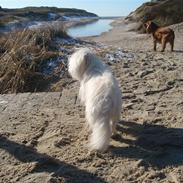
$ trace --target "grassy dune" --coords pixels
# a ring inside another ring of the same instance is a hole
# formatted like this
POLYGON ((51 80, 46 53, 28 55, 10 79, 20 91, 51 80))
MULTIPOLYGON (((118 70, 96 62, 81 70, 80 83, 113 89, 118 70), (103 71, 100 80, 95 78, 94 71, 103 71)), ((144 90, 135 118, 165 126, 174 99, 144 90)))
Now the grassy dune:
POLYGON ((53 19, 56 20, 61 18, 64 16, 86 16, 97 17, 97 15, 93 13, 88 12, 84 10, 78 9, 61 8, 51 7, 25 7, 27 8, 14 9, 10 9, 0 8, 0 26, 4 26, 8 23, 15 21, 23 22, 26 21, 48 21, 53 19), (50 15, 50 14, 54 15, 52 18, 50 15))
POLYGON ((47 78, 40 72, 42 67, 49 59, 54 58, 58 56, 58 51, 55 46, 54 41, 56 37, 61 37, 63 38, 68 37, 63 26, 56 27, 50 26, 32 30, 27 29, 11 32, 7 34, 1 34, 0 37, 0 93, 28 92, 39 91, 44 90, 47 85, 49 79, 47 78))
POLYGON ((97 17, 97 15, 88 12, 84 10, 77 9, 73 9, 50 7, 29 7, 18 9, 5 9, 0 7, 0 75, 0 93, 34 92, 35 91, 45 91, 53 77, 49 76, 45 76, 42 72, 46 65, 51 59, 55 59, 59 58, 59 52, 58 47, 56 43, 56 38, 65 38, 69 37, 67 34, 66 29, 70 26, 75 26, 79 24, 84 24, 91 21, 90 19, 79 21, 64 21, 64 16, 73 17, 97 17), (25 27, 24 24, 33 22, 34 21, 43 21, 45 22, 54 21, 59 23, 51 23, 35 29, 22 29, 25 27), (6 30, 10 24, 14 25, 16 23, 15 28, 10 29, 6 30))

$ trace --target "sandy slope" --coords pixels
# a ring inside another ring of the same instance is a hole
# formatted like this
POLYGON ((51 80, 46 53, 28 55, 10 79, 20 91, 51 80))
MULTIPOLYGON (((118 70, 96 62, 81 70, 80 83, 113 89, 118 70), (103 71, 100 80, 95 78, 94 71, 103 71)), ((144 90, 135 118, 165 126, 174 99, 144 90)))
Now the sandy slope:
POLYGON ((122 120, 118 126, 118 134, 117 138, 112 140, 108 153, 103 154, 97 153, 89 154, 87 148, 88 131, 85 127, 84 108, 79 104, 79 100, 75 103, 75 97, 78 91, 78 82, 71 82, 61 93, 29 93, 13 95, 0 95, 0 182, 5 183, 11 182, 30 183, 62 182, 95 183, 101 182, 118 183, 179 183, 183 182, 183 74, 183 48, 180 46, 183 41, 183 33, 182 24, 174 26, 176 31, 176 52, 172 53, 167 51, 164 53, 156 52, 151 52, 151 42, 147 35, 137 35, 134 33, 125 32, 118 21, 114 30, 92 40, 99 41, 113 46, 105 48, 104 53, 101 49, 99 53, 105 55, 110 52, 119 52, 113 47, 121 47, 134 57, 124 56, 116 63, 110 62, 110 66, 118 80, 123 93, 123 110, 121 114, 122 120))

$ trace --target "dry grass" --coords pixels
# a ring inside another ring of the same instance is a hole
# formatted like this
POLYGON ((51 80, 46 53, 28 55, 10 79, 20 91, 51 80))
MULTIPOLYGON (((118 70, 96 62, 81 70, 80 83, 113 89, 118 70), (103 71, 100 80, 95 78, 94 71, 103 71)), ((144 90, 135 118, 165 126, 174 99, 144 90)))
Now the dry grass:
POLYGON ((58 56, 58 52, 54 44, 55 37, 67 37, 66 33, 63 26, 49 26, 33 30, 27 29, 12 32, 7 34, 1 34, 0 37, 0 93, 9 93, 26 92, 43 91, 48 84, 48 79, 40 71, 45 62, 50 59, 58 56))

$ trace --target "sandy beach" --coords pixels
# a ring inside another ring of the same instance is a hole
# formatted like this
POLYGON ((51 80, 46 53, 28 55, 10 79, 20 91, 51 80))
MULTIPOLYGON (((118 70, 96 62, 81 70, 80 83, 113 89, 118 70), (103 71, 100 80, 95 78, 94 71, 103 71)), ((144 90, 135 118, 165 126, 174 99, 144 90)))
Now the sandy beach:
MULTIPOLYGON (((114 28, 108 32, 96 37, 85 38, 84 41, 92 41, 84 46, 91 47, 96 51, 110 67, 117 78, 123 94, 122 98, 123 102, 121 114, 121 120, 118 125, 118 134, 116 138, 111 140, 110 147, 107 153, 89 153, 87 148, 88 136, 89 134, 85 127, 85 123, 84 108, 80 105, 79 100, 75 101, 79 86, 78 82, 70 80, 64 89, 60 92, 12 94, 8 95, 0 95, 0 182, 39 183, 76 183, 154 183, 183 183, 183 71, 183 23, 171 26, 175 31, 176 38, 175 43, 175 52, 171 53, 169 50, 169 45, 164 53, 152 51, 152 40, 150 35, 136 33, 128 31, 132 25, 125 25, 123 19, 119 19, 113 23, 114 28)), ((77 47, 82 47, 78 43, 77 47)))
MULTIPOLYGON (((152 51, 152 40, 151 35, 145 34, 139 34, 131 30, 136 26, 136 23, 131 23, 129 24, 125 23, 125 18, 120 18, 118 19, 112 23, 113 28, 111 31, 103 33, 102 35, 94 37, 88 38, 85 39, 88 40, 89 40, 103 43, 109 45, 117 47, 121 47, 128 50, 141 51, 152 51)), ((169 27, 172 27, 175 31, 176 33, 175 50, 183 50, 182 46, 183 44, 183 40, 182 36, 183 32, 182 33, 183 28, 183 24, 181 22, 180 24, 176 24, 169 27)))

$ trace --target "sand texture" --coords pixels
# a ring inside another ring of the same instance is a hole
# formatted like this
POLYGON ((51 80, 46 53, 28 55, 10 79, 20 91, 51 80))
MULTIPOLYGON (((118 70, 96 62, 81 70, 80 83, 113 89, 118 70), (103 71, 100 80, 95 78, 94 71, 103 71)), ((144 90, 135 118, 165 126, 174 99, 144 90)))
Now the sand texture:
POLYGON ((74 81, 70 82, 61 92, 11 94, 7 95, 0 95, 0 183, 7 183, 107 183, 183 183, 183 24, 174 25, 173 27, 176 33, 175 52, 171 53, 168 47, 165 53, 151 51, 152 49, 152 41, 150 36, 143 34, 139 35, 133 32, 125 31, 130 28, 123 25, 123 20, 119 19, 114 24, 113 30, 98 37, 87 38, 87 40, 94 41, 104 46, 95 48, 108 64, 117 78, 123 94, 122 98, 123 102, 121 114, 121 120, 118 125, 116 138, 111 140, 109 150, 105 154, 88 152, 87 145, 89 133, 85 125, 85 120, 84 109, 76 98, 78 91, 79 83, 74 81))

